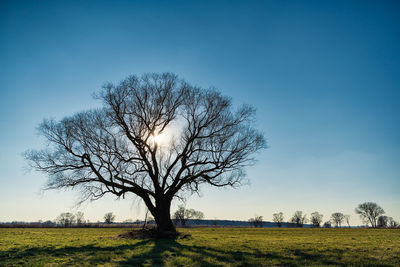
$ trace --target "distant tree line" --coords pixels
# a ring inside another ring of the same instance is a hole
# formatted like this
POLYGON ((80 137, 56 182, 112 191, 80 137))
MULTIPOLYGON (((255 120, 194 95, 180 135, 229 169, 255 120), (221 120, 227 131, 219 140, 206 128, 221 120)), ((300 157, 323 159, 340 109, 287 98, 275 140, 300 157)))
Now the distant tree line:
MULTIPOLYGON (((130 219, 125 221, 121 223, 115 223, 116 216, 111 212, 107 212, 103 217, 104 220, 101 222, 92 223, 84 219, 84 213, 80 211, 74 214, 70 212, 66 212, 62 213, 53 221, 49 220, 45 222, 39 221, 30 223, 26 222, 22 222, 0 223, 0 227, 99 227, 107 225, 110 226, 114 225, 117 227, 124 227, 124 225, 133 225, 145 227, 148 226, 153 227, 155 224, 155 220, 149 213, 146 209, 146 214, 144 220, 138 220, 134 221, 130 219)), ((184 206, 180 205, 174 214, 174 221, 175 225, 183 227, 187 226, 189 219, 195 224, 199 224, 204 217, 204 213, 193 209, 188 209, 184 206)))
MULTIPOLYGON (((301 211, 296 211, 286 223, 284 221, 284 216, 282 212, 276 213, 273 214, 273 221, 278 227, 282 227, 284 223, 288 226, 302 227, 309 222, 311 227, 317 228, 323 226, 321 227, 329 228, 333 226, 338 228, 345 226, 350 227, 350 215, 343 214, 342 212, 336 212, 332 213, 330 219, 322 224, 323 220, 323 215, 316 211, 311 214, 308 220, 307 215, 301 211)), ((399 227, 399 223, 395 221, 392 217, 386 216, 384 209, 377 204, 372 202, 364 202, 366 203, 359 204, 355 210, 356 214, 360 215, 362 221, 373 228, 395 228, 399 227)), ((262 216, 256 216, 248 220, 251 225, 255 227, 262 227, 263 223, 262 216)))
MULTIPOLYGON (((55 223, 63 227, 70 227, 75 225, 79 227, 81 226, 85 226, 90 222, 84 218, 84 213, 80 211, 79 211, 75 214, 69 213, 71 212, 62 213, 56 218, 55 223)), ((104 223, 107 224, 112 224, 115 220, 115 215, 111 212, 109 212, 104 215, 104 223)))
MULTIPOLYGON (((116 216, 111 212, 107 212, 103 217, 103 222, 92 223, 85 219, 83 212, 79 211, 74 214, 69 212, 62 213, 53 221, 40 221, 31 223, 23 222, 0 223, 0 227, 138 227, 155 226, 154 218, 146 213, 144 220, 138 220, 134 221, 130 219, 120 223, 115 223, 116 216)), ((332 213, 329 220, 323 222, 323 215, 316 211, 310 214, 309 218, 301 211, 297 211, 285 222, 283 212, 274 213, 272 219, 276 226, 280 227, 284 226, 289 227, 303 227, 306 223, 310 224, 306 226, 317 228, 322 227, 326 228, 337 227, 350 227, 350 215, 343 214, 342 212, 336 212, 332 213)), ((360 203, 355 209, 355 213, 359 215, 363 222, 373 228, 396 228, 400 226, 398 222, 386 215, 384 209, 377 204, 372 202, 360 203)), ((205 225, 216 226, 220 223, 217 219, 204 221, 204 213, 193 209, 189 209, 182 205, 180 205, 173 215, 173 221, 176 226, 186 227, 190 225, 205 225)), ((265 223, 262 216, 255 216, 247 221, 248 224, 254 227, 263 227, 265 223)))

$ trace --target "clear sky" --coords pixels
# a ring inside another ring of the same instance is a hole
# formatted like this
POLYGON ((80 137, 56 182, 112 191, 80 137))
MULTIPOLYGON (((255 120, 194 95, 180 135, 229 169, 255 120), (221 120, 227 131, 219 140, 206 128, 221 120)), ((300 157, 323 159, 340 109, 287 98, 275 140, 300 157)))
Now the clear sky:
POLYGON ((265 134, 270 147, 258 155, 259 162, 247 171, 250 184, 237 189, 216 189, 204 186, 201 196, 192 196, 187 202, 188 207, 203 211, 207 218, 246 220, 257 214, 271 221, 272 213, 283 211, 287 220, 297 209, 307 213, 318 211, 325 215, 324 221, 329 219, 331 213, 339 211, 351 215, 352 225, 361 224, 353 209, 361 202, 372 201, 382 206, 389 215, 400 221, 400 6, 398 1, 133 1, 0 1, 0 221, 26 220, 30 221, 55 219, 61 212, 82 210, 91 221, 101 220, 105 212, 115 212, 118 221, 141 218, 143 209, 133 197, 116 202, 111 196, 75 209, 75 192, 53 191, 40 192, 46 181, 44 174, 24 171, 26 164, 20 154, 27 149, 44 147, 43 139, 37 136, 36 127, 44 118, 52 117, 57 119, 91 107, 100 106, 91 96, 107 81, 117 82, 131 74, 171 71, 193 84, 205 87, 214 86, 238 103, 248 103, 257 108, 257 125, 265 134))

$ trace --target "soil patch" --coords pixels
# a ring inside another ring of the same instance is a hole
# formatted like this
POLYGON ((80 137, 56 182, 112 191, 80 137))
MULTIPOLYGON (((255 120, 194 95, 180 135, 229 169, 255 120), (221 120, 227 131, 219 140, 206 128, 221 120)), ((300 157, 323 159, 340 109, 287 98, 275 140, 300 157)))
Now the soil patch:
POLYGON ((154 228, 146 228, 144 229, 135 229, 122 234, 118 235, 118 238, 131 239, 150 239, 154 238, 175 239, 189 239, 193 237, 189 234, 182 233, 178 232, 173 232, 171 231, 160 233, 154 228))

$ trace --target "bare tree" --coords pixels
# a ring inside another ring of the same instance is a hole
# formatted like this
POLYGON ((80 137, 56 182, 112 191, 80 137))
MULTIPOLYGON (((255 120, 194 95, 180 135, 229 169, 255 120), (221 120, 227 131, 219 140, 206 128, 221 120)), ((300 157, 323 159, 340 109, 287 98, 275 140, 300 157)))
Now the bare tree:
POLYGON ((312 214, 311 212, 310 222, 312 223, 313 227, 320 227, 320 226, 322 222, 323 215, 318 212, 313 212, 312 214))
POLYGON ((392 217, 388 217, 388 226, 392 228, 395 228, 399 226, 399 223, 395 221, 392 217))
POLYGON ((344 219, 346 222, 349 228, 350 228, 350 215, 344 215, 344 219))
POLYGON ((251 224, 255 227, 262 227, 263 225, 263 216, 256 216, 253 218, 251 218, 248 220, 250 224, 251 224))
POLYGON ((113 223, 115 219, 115 215, 111 212, 109 212, 105 214, 104 217, 105 223, 109 224, 113 223))
POLYGON ((378 217, 377 223, 377 227, 386 228, 388 226, 389 218, 388 216, 382 215, 378 217))
POLYGON ((190 219, 192 219, 199 220, 204 218, 204 213, 200 211, 197 211, 193 209, 186 209, 183 205, 179 205, 181 206, 178 206, 178 210, 174 213, 174 216, 175 220, 181 224, 181 226, 186 226, 187 221, 190 219))
POLYGON ((302 214, 304 213, 301 211, 296 211, 290 221, 293 223, 295 223, 297 227, 303 227, 303 224, 307 222, 309 220, 305 217, 307 216, 302 214))
POLYGON ((182 197, 184 192, 196 193, 203 183, 219 187, 239 185, 245 176, 244 168, 255 162, 253 154, 266 146, 263 134, 253 128, 255 109, 246 105, 240 107, 235 111, 230 98, 223 96, 214 89, 203 89, 192 86, 169 73, 163 74, 146 74, 141 77, 131 76, 117 85, 107 84, 98 96, 104 103, 104 108, 78 113, 60 121, 44 120, 38 130, 48 141, 50 145, 48 149, 27 151, 24 155, 32 167, 47 174, 49 178, 47 188, 54 189, 70 187, 79 189, 82 193, 82 201, 98 199, 108 192, 122 198, 129 192, 141 198, 155 219, 159 235, 176 230, 171 220, 170 207, 173 197, 182 197), (161 144, 160 137, 166 138, 169 131, 168 144, 161 144))
POLYGON ((341 225, 344 219, 345 219, 345 215, 344 214, 340 212, 336 212, 331 215, 331 219, 333 223, 334 223, 336 227, 341 227, 341 225))
POLYGON ((78 226, 79 226, 85 223, 84 214, 83 212, 79 211, 75 214, 76 220, 76 222, 78 226))
POLYGON ((196 213, 194 217, 193 218, 195 224, 197 225, 201 223, 204 218, 205 217, 203 212, 199 211, 196 211, 196 213))
POLYGON ((277 225, 279 227, 283 226, 282 225, 282 223, 284 219, 283 213, 281 212, 277 213, 274 213, 273 216, 273 220, 277 225))
POLYGON ((359 204, 355 211, 358 215, 359 214, 363 221, 367 223, 370 223, 373 228, 377 228, 377 220, 379 216, 384 214, 385 212, 378 204, 371 202, 364 202, 366 203, 359 204))
POLYGON ((75 222, 75 217, 72 213, 68 212, 66 213, 62 213, 57 217, 56 222, 64 227, 68 227, 72 226, 75 222))

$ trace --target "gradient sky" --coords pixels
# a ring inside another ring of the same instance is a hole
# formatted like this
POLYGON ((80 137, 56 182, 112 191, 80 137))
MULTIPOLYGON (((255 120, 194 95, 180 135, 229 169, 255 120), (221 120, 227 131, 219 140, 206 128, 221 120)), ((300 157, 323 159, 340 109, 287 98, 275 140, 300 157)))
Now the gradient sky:
POLYGON ((26 164, 20 154, 27 149, 44 147, 43 139, 37 135, 36 127, 45 117, 59 118, 92 107, 100 106, 91 96, 107 81, 118 82, 130 74, 171 71, 193 84, 205 87, 214 86, 238 103, 248 103, 257 108, 257 124, 268 140, 269 148, 259 153, 257 165, 246 170, 251 183, 237 189, 204 187, 200 196, 192 196, 186 203, 188 207, 203 211, 207 218, 246 220, 257 214, 271 221, 272 213, 283 211, 287 220, 297 209, 307 213, 318 211, 325 215, 324 221, 328 220, 331 213, 339 211, 351 215, 351 224, 357 225, 361 223, 354 211, 357 204, 366 201, 378 202, 389 215, 400 221, 400 5, 398 1, 137 1, 0 1, 0 221, 26 220, 53 220, 62 212, 82 210, 90 221, 101 220, 105 212, 114 211, 118 221, 142 218, 144 208, 133 196, 117 202, 112 196, 75 208, 76 193, 68 191, 41 191, 47 177, 40 173, 24 171, 26 164))

